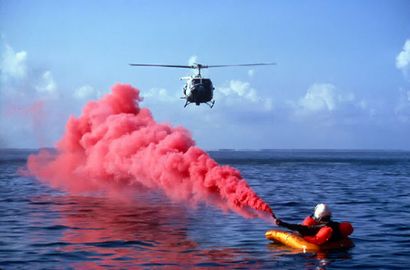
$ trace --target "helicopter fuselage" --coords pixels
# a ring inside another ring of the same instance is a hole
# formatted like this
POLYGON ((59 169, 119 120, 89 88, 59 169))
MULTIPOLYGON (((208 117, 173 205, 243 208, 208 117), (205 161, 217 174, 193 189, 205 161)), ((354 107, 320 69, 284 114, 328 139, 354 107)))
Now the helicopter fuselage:
POLYGON ((201 103, 205 103, 212 107, 214 103, 213 98, 213 93, 214 89, 212 81, 208 78, 203 78, 199 76, 191 77, 180 78, 187 80, 186 84, 183 89, 183 92, 185 96, 186 102, 185 107, 191 103, 195 103, 196 105, 200 105, 201 103))

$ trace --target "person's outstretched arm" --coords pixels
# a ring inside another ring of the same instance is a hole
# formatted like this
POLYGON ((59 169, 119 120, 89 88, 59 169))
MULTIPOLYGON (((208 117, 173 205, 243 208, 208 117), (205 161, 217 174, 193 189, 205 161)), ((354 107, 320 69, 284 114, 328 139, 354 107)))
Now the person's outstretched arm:
POLYGON ((297 231, 298 232, 302 235, 309 235, 314 234, 313 228, 308 226, 297 224, 295 224, 287 223, 279 219, 276 219, 276 224, 279 226, 284 227, 293 231, 297 231))

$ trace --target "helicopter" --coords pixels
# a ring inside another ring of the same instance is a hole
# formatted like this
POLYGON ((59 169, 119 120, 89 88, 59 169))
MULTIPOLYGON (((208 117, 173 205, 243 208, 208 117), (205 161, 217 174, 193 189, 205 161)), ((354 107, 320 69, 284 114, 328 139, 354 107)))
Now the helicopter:
POLYGON ((210 78, 206 78, 202 77, 201 73, 201 69, 212 68, 224 67, 243 66, 255 66, 272 65, 276 65, 276 63, 262 63, 244 64, 222 65, 203 65, 198 63, 194 63, 191 65, 178 65, 156 64, 139 64, 131 63, 130 66, 155 67, 181 68, 190 69, 197 69, 197 74, 185 77, 179 78, 182 80, 186 80, 185 86, 183 88, 183 92, 184 96, 180 98, 186 100, 184 108, 193 103, 197 105, 197 106, 203 103, 207 104, 211 108, 215 105, 215 101, 213 98, 213 93, 215 89, 212 82, 210 78))

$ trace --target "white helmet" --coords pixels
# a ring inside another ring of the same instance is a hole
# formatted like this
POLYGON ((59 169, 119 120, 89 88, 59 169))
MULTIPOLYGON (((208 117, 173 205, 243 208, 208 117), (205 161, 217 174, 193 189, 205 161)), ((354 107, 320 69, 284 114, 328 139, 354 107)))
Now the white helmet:
POLYGON ((314 212, 314 218, 317 220, 321 220, 326 217, 330 217, 331 216, 331 212, 329 207, 325 204, 321 203, 317 205, 316 206, 314 212))

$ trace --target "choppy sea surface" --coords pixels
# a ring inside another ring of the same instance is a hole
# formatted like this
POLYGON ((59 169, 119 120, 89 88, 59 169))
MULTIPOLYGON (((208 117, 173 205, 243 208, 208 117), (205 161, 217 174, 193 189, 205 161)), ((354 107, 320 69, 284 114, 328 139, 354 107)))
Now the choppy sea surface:
POLYGON ((220 163, 230 165, 240 170, 250 185, 273 209, 277 216, 289 222, 299 222, 310 213, 317 202, 327 202, 333 210, 335 220, 348 220, 356 227, 352 238, 356 246, 350 250, 321 253, 302 253, 265 240, 264 231, 276 227, 261 219, 246 219, 234 213, 225 213, 210 206, 202 205, 194 209, 180 204, 173 203, 159 195, 143 196, 135 195, 133 202, 96 196, 72 195, 53 189, 22 173, 29 151, 23 150, 1 149, 0 154, 0 269, 207 269, 211 268, 220 269, 409 269, 410 262, 410 152, 400 151, 313 151, 277 150, 255 151, 213 151, 209 154, 220 163))

